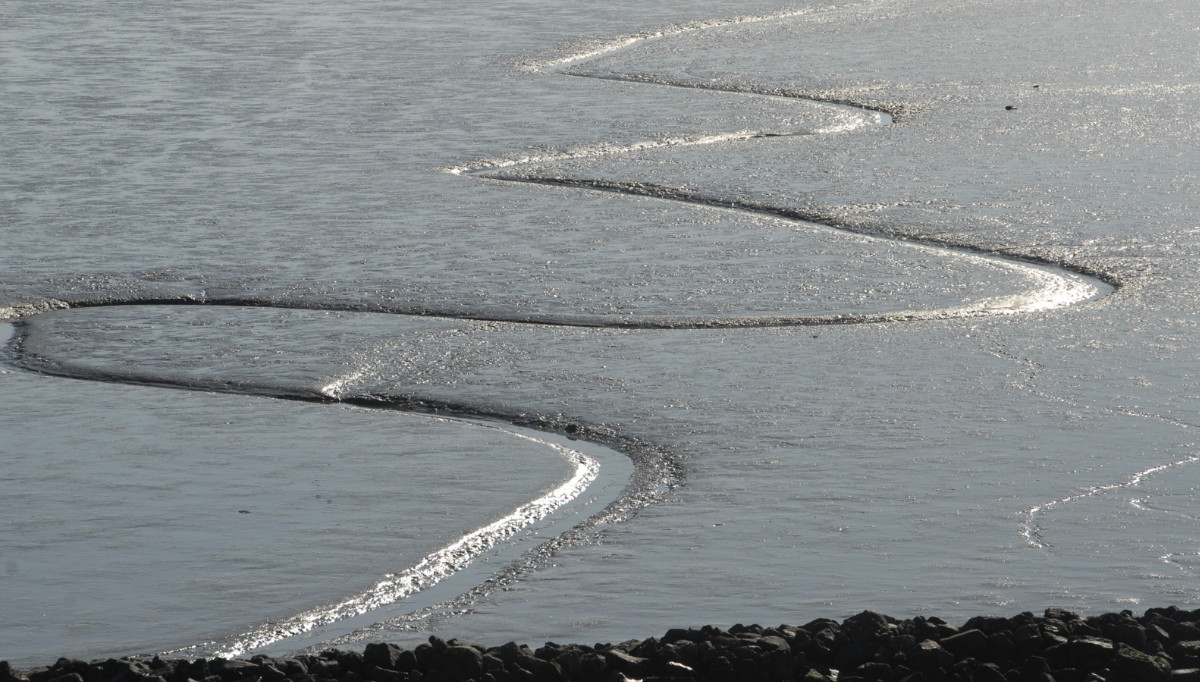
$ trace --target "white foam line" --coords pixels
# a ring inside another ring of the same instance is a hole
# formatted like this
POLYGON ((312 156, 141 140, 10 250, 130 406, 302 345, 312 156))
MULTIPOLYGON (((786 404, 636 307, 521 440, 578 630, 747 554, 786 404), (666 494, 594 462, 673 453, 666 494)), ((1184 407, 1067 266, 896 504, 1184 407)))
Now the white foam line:
MULTIPOLYGON (((904 311, 883 315, 853 316, 884 320, 919 320, 978 317, 1047 311, 1069 307, 1100 297, 1112 290, 1106 283, 1051 265, 1029 262, 996 254, 970 253, 962 249, 898 238, 901 243, 943 253, 949 251, 961 258, 994 264, 1000 263, 1035 280, 1035 291, 988 298, 967 306, 929 311, 904 311)), ((846 103, 825 103, 866 114, 875 114, 856 123, 842 123, 819 128, 783 132, 747 131, 711 135, 667 137, 621 145, 600 143, 544 153, 483 160, 442 169, 449 174, 488 177, 489 173, 519 166, 600 157, 667 147, 688 147, 760 138, 838 133, 891 123, 889 114, 846 103)), ((664 29, 617 37, 592 48, 553 59, 526 63, 526 71, 541 72, 554 69, 558 74, 671 87, 680 87, 751 96, 781 97, 772 93, 711 87, 705 85, 662 82, 617 76, 603 76, 567 71, 566 67, 596 60, 643 42, 720 27, 790 18, 840 8, 828 6, 776 12, 772 14, 693 22, 664 29)), ((735 202, 664 196, 660 198, 736 208, 735 202)), ((785 97, 819 103, 818 99, 785 97)), ((825 225, 840 232, 853 232, 842 228, 825 225)), ((528 182, 539 183, 539 178, 527 178, 528 182)), ((609 191, 622 191, 614 184, 609 191)), ((542 184, 564 184, 549 181, 542 184)))
MULTIPOLYGON (((548 154, 488 160, 466 165, 445 168, 445 172, 456 175, 486 172, 523 165, 615 155, 644 150, 671 147, 683 147, 713 144, 723 142, 746 140, 764 136, 758 131, 740 131, 738 132, 691 137, 671 137, 658 140, 646 140, 624 145, 605 145, 601 144, 548 154)), ((810 134, 797 132, 793 135, 810 134)), ((779 134, 774 136, 784 136, 789 134, 779 134)))
POLYGON ((1045 549, 1053 546, 1044 537, 1041 527, 1037 522, 1037 516, 1057 507, 1118 489, 1138 486, 1147 478, 1160 472, 1175 467, 1200 461, 1200 456, 1191 456, 1184 459, 1148 468, 1135 473, 1122 482, 1090 487, 1080 493, 1030 507, 1023 511, 1024 519, 1021 525, 1021 534, 1029 545, 1039 549, 1045 549))
MULTIPOLYGON (((598 476, 600 464, 580 451, 535 437, 471 421, 475 425, 496 430, 553 449, 575 464, 575 472, 570 479, 545 495, 520 506, 504 517, 472 532, 423 558, 419 563, 399 573, 386 575, 369 589, 338 602, 300 613, 283 621, 271 622, 236 636, 224 643, 205 643, 163 653, 176 656, 183 653, 199 651, 230 658, 293 636, 391 604, 432 586, 460 571, 481 555, 531 524, 544 518, 584 492, 598 476)), ((447 422, 456 420, 436 418, 447 422)))
POLYGON ((527 71, 540 71, 552 68, 559 68, 599 58, 628 48, 636 44, 658 39, 722 27, 796 17, 839 8, 835 4, 824 7, 782 11, 768 14, 695 21, 656 30, 625 35, 607 40, 592 48, 553 59, 529 62, 523 65, 527 71))
MULTIPOLYGON (((521 70, 528 72, 544 72, 553 68, 564 74, 565 67, 599 59, 648 41, 727 26, 768 21, 807 15, 839 8, 832 6, 783 11, 769 14, 690 22, 659 30, 642 32, 609 39, 593 48, 552 59, 527 62, 521 65, 521 70)), ((760 131, 742 131, 733 133, 692 137, 680 137, 643 141, 621 146, 597 146, 588 150, 524 156, 517 158, 489 160, 442 169, 451 174, 477 173, 522 165, 611 155, 656 148, 693 146, 751 139, 766 135, 760 131)), ((844 132, 879 123, 875 121, 859 125, 843 124, 795 133, 771 133, 771 137, 844 132)), ((662 85, 759 96, 779 96, 768 93, 731 91, 694 85, 655 83, 662 85)), ((640 82, 629 78, 611 78, 620 82, 640 82)), ((584 77, 601 78, 583 74, 584 77)))

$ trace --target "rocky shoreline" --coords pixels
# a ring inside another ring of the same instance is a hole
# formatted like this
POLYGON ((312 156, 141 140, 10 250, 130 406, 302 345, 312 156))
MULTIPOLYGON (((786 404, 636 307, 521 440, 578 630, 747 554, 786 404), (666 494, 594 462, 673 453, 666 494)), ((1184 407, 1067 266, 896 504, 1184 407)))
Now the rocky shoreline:
POLYGON ((661 637, 610 644, 585 645, 548 643, 536 649, 514 643, 489 648, 477 643, 431 637, 428 643, 406 650, 391 644, 368 644, 364 651, 330 650, 317 655, 277 658, 173 660, 134 657, 87 662, 64 658, 51 665, 22 671, 0 661, 0 682, 461 682, 623 682, 630 679, 651 682, 877 682, 1200 682, 1200 612, 1167 607, 1150 609, 1138 617, 1128 611, 1085 617, 1060 609, 1049 609, 1040 617, 1027 612, 1009 618, 981 616, 955 627, 937 618, 894 619, 867 611, 840 622, 821 618, 802 626, 745 626, 672 629, 661 637))

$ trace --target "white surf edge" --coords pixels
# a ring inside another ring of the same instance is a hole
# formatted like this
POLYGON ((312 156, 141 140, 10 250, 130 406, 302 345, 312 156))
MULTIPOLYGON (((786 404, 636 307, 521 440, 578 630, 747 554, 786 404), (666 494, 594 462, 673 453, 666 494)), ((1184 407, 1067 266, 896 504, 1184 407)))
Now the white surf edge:
MULTIPOLYGON (((414 566, 397 573, 387 574, 366 590, 333 603, 307 610, 280 621, 271 621, 247 631, 220 641, 207 642, 162 652, 164 656, 197 656, 233 658, 368 613, 415 595, 459 573, 479 557, 580 497, 599 476, 600 466, 596 460, 578 450, 549 440, 478 420, 428 416, 439 421, 465 423, 484 428, 490 428, 553 450, 576 466, 570 479, 540 497, 519 506, 503 517, 471 532, 426 556, 414 566)), ((319 639, 331 639, 342 633, 325 631, 319 639)))
MULTIPOLYGON (((1078 493, 1029 507, 1022 511, 1023 518, 1020 533, 1029 546, 1042 550, 1048 550, 1054 546, 1045 537, 1044 531, 1037 520, 1038 516, 1076 501, 1122 489, 1136 487, 1148 478, 1169 469, 1188 464, 1200 462, 1200 455, 1193 455, 1183 459, 1153 466, 1134 473, 1120 482, 1091 486, 1078 493)), ((1134 507, 1138 506, 1138 500, 1130 500, 1134 507)), ((1161 557, 1164 561, 1167 557, 1161 557)))

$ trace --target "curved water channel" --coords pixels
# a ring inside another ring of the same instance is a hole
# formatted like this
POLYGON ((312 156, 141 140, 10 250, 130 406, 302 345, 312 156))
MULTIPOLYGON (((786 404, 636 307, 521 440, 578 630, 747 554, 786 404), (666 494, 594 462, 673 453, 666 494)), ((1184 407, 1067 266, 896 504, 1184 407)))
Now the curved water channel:
MULTIPOLYGON (((415 395, 357 395, 339 379, 312 393, 291 393, 262 386, 186 383, 147 374, 87 372, 73 368, 69 359, 42 354, 29 342, 37 311, 29 309, 17 323, 6 354, 9 364, 30 371, 100 381, 155 385, 194 390, 235 392, 314 402, 340 402, 434 414, 485 422, 482 428, 501 428, 519 438, 548 447, 575 464, 575 475, 550 493, 519 507, 504 518, 473 531, 407 569, 382 578, 370 590, 278 622, 267 623, 225 641, 208 643, 174 653, 236 655, 269 646, 294 648, 333 638, 369 624, 390 604, 405 614, 522 574, 563 543, 584 541, 589 528, 659 500, 663 491, 682 482, 682 472, 667 450, 579 423, 527 418, 518 413, 452 404, 415 395), (554 539, 530 549, 512 540, 578 498, 600 477, 601 462, 614 451, 630 458, 634 468, 626 480, 607 483, 599 493, 592 489, 586 521, 553 527, 554 539), (511 546, 505 569, 471 574, 472 561, 505 545, 511 546), (457 573, 458 578, 449 591, 435 592, 434 586, 457 573), (595 444, 577 450, 563 439, 589 441, 595 444)), ((1101 275, 1066 264, 1042 262, 960 244, 866 234, 868 238, 895 242, 942 257, 1011 271, 1037 283, 1033 293, 1003 294, 941 309, 835 314, 798 310, 786 314, 641 316, 506 314, 471 315, 456 311, 373 307, 373 312, 530 324, 639 329, 696 329, 898 322, 1022 314, 1083 304, 1114 292, 1115 286, 1101 275)), ((553 161, 615 155, 659 147, 697 146, 758 138, 847 132, 847 127, 822 131, 735 131, 725 135, 661 138, 635 144, 488 159, 444 169, 468 182, 524 183, 633 197, 645 197, 865 235, 833 216, 810 213, 733 196, 711 195, 681 187, 539 174, 538 165, 553 161)), ((616 39, 604 46, 531 66, 551 78, 600 78, 647 86, 735 92, 748 96, 787 98, 777 93, 639 77, 588 74, 584 67, 643 42, 732 23, 711 22, 616 39)), ((120 306, 185 305, 274 307, 322 310, 360 310, 362 306, 262 300, 233 296, 178 299, 123 301, 120 306)), ((848 102, 826 102, 859 114, 861 129, 895 124, 893 114, 848 102)), ((1030 510, 1025 533, 1031 542, 1041 542, 1032 518, 1045 507, 1030 510)), ((786 14, 735 20, 741 23, 782 17, 786 14)))

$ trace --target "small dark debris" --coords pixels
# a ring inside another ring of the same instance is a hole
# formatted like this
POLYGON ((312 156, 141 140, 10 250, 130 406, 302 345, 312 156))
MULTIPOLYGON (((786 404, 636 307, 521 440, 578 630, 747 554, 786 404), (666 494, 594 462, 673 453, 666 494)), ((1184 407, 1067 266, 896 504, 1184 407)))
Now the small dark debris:
POLYGON ((1018 107, 1014 105, 1008 105, 1004 108, 1009 111, 1016 110, 1018 109, 1018 107))
POLYGON ((240 514, 248 514, 252 513, 248 510, 242 509, 237 511, 240 514))

